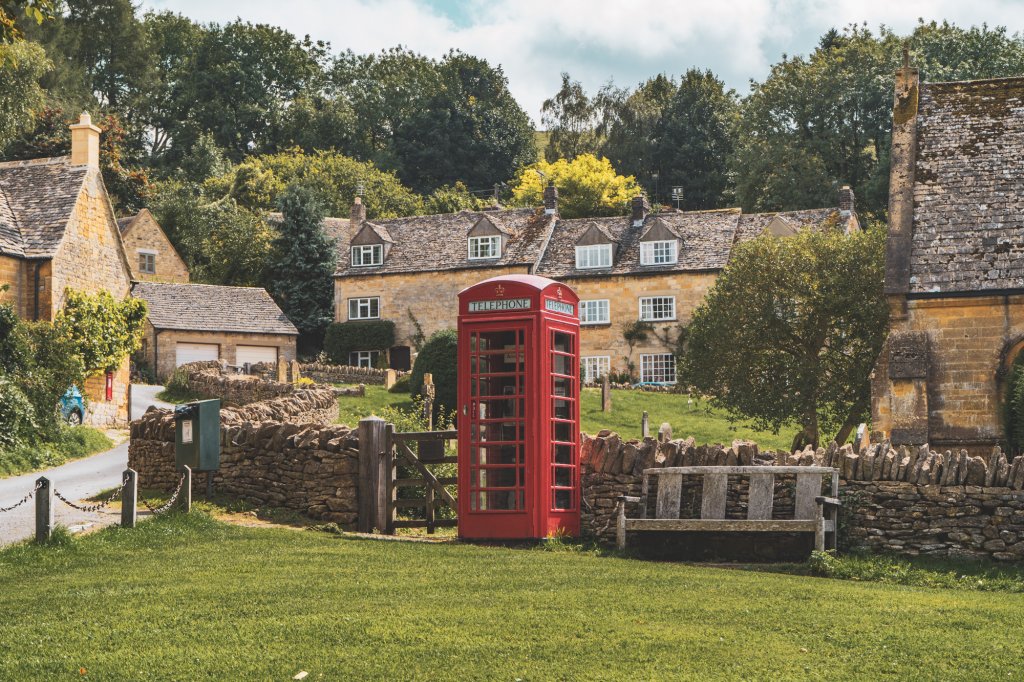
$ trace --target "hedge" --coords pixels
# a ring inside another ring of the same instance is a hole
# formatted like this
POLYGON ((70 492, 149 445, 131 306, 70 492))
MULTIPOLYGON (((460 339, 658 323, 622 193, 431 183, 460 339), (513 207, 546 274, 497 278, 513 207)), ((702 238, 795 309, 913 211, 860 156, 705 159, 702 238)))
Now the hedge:
POLYGON ((389 320, 360 320, 331 324, 327 329, 324 340, 324 350, 332 363, 345 365, 349 364, 349 353, 355 351, 385 351, 395 344, 395 324, 389 320))
POLYGON ((435 412, 439 412, 443 406, 449 410, 455 410, 457 405, 457 332, 453 329, 445 329, 432 334, 417 355, 409 383, 410 393, 414 396, 419 395, 422 387, 424 373, 431 373, 436 390, 435 395, 435 412))

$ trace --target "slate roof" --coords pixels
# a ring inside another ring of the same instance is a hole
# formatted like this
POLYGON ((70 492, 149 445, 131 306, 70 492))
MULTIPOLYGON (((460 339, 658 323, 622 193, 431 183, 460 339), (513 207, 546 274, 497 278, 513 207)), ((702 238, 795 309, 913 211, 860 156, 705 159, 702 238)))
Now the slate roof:
POLYGON ((577 277, 597 277, 611 275, 718 270, 723 268, 728 260, 740 215, 740 209, 681 212, 671 211, 648 215, 643 225, 634 227, 629 216, 559 220, 536 274, 555 279, 577 277), (655 219, 662 220, 682 238, 677 264, 658 266, 641 266, 639 242, 641 236, 655 219), (575 244, 593 222, 615 240, 612 267, 596 269, 576 269, 575 264, 575 244))
POLYGON ((0 241, 0 251, 30 258, 48 258, 54 255, 62 239, 89 170, 86 165, 71 166, 69 157, 51 158, 0 163, 0 241))
POLYGON ((737 233, 737 243, 755 238, 760 235, 776 216, 783 218, 798 231, 809 228, 815 230, 836 229, 841 228, 846 230, 846 223, 847 219, 841 216, 837 207, 768 213, 745 214, 740 217, 737 233))
POLYGON ((264 289, 255 287, 241 287, 189 284, 138 282, 132 286, 132 296, 147 301, 149 320, 156 329, 296 335, 298 331, 264 289))
POLYGON ((336 276, 425 272, 516 265, 534 265, 539 258, 554 222, 552 217, 532 208, 482 212, 461 211, 457 213, 420 216, 370 221, 388 232, 394 243, 381 266, 351 267, 349 255, 349 243, 357 230, 330 224, 331 220, 325 221, 325 232, 336 234, 339 257, 336 276), (499 259, 473 260, 468 259, 468 231, 484 216, 489 217, 507 233, 506 245, 499 259))
POLYGON ((1024 104, 1024 77, 975 81, 921 84, 917 126, 917 149, 913 191, 914 213, 910 260, 910 293, 963 292, 1024 288, 1024 104))
POLYGON ((135 220, 139 216, 136 213, 135 215, 118 218, 116 222, 119 230, 121 234, 124 234, 127 229, 135 220))

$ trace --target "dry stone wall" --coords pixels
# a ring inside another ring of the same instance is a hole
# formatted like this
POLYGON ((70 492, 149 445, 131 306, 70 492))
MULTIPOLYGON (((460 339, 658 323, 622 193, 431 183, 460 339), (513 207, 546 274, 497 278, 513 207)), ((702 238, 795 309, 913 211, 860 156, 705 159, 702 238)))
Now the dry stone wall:
POLYGON ((205 398, 219 398, 227 405, 243 405, 294 394, 297 387, 293 384, 266 380, 258 376, 226 373, 220 369, 219 362, 204 362, 185 365, 188 376, 188 386, 192 392, 205 398))
MULTIPOLYGON (((865 447, 856 453, 850 444, 800 452, 761 452, 754 443, 738 441, 727 447, 720 445, 696 445, 692 439, 659 442, 653 439, 622 441, 617 434, 603 431, 593 438, 584 436, 581 454, 583 490, 583 527, 604 542, 613 542, 618 495, 640 496, 642 470, 657 467, 715 465, 772 465, 831 466, 840 470, 841 521, 847 545, 914 555, 1024 560, 1024 456, 1010 462, 997 447, 988 458, 969 455, 966 451, 938 453, 925 447, 894 449, 886 442, 865 447)), ((774 517, 783 518, 792 513, 792 486, 785 477, 777 477, 774 517)), ((740 479, 730 486, 726 516, 745 517, 746 482, 740 479)), ((683 490, 682 516, 699 516, 699 476, 683 490)))
MULTIPOLYGON (((385 385, 388 370, 384 369, 320 363, 306 363, 299 366, 301 374, 321 383, 341 383, 352 384, 385 385)), ((396 378, 401 378, 410 374, 410 372, 396 371, 396 378)))

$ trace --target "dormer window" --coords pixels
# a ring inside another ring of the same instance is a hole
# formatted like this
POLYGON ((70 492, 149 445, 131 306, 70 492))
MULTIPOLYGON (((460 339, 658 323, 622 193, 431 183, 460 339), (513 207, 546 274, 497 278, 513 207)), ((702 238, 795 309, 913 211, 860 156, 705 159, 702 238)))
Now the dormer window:
POLYGON ((660 240, 654 241, 641 242, 640 247, 640 257, 641 265, 666 265, 678 263, 678 240, 660 240))
POLYGON ((359 245, 351 247, 351 263, 353 267, 376 266, 382 265, 384 254, 383 244, 370 244, 368 245, 359 245))
POLYGON ((595 244, 593 245, 578 245, 575 250, 576 260, 576 269, 582 269, 610 268, 612 264, 612 244, 595 244))
POLYGON ((468 256, 470 260, 489 259, 496 259, 500 257, 501 253, 501 235, 489 235, 485 236, 473 236, 468 239, 468 256))

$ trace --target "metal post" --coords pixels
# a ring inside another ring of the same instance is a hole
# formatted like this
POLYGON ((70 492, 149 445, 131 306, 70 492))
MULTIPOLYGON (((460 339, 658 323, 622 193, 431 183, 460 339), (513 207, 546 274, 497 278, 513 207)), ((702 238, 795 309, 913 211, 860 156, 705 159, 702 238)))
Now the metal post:
POLYGON ((121 522, 121 528, 134 528, 137 522, 138 476, 137 472, 130 468, 125 470, 124 474, 125 484, 121 496, 122 501, 121 522))
POLYGON ((182 483, 182 488, 180 492, 179 503, 182 510, 186 513, 191 512, 192 496, 192 469, 186 465, 182 465, 182 472, 184 475, 184 479, 182 483))
POLYGON ((50 539, 54 525, 53 494, 53 487, 51 481, 45 477, 40 477, 37 481, 38 488, 35 492, 36 506, 36 541, 41 543, 46 542, 50 539))

